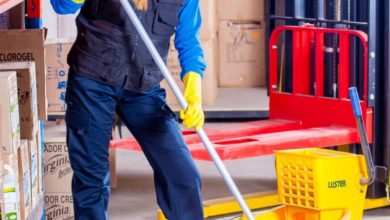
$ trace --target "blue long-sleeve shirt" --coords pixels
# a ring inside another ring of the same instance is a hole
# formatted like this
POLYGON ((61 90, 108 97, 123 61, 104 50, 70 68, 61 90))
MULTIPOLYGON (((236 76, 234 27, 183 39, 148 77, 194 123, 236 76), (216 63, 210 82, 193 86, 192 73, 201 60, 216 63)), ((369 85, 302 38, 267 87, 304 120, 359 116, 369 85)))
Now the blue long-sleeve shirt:
MULTIPOLYGON (((178 14, 179 22, 176 28, 175 40, 174 41, 176 49, 178 50, 180 63, 182 68, 181 78, 183 79, 184 75, 189 72, 195 72, 199 74, 203 77, 204 72, 206 68, 203 51, 199 41, 199 33, 202 21, 201 16, 199 5, 199 0, 184 0, 184 3, 178 14)), ((51 0, 51 3, 55 11, 59 14, 71 14, 77 12, 82 6, 85 0, 51 0)))

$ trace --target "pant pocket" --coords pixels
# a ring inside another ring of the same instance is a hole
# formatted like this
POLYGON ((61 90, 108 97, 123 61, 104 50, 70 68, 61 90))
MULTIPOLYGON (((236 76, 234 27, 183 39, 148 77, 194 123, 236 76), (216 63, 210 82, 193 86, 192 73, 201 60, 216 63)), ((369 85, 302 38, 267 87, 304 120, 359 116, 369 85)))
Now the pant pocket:
POLYGON ((68 109, 66 113, 65 119, 67 127, 77 131, 77 134, 81 135, 87 132, 89 132, 88 131, 90 127, 90 117, 89 113, 85 113, 78 111, 70 109, 68 109))

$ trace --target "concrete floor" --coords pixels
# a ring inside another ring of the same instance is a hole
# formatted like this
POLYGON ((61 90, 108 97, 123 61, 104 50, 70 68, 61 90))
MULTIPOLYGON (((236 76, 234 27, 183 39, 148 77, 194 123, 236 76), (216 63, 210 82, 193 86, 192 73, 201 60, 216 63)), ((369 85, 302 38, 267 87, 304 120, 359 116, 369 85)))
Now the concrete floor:
MULTIPOLYGON (((153 173, 144 155, 140 152, 117 150, 117 169, 118 187, 112 190, 109 207, 110 217, 111 220, 155 220, 158 207, 156 201, 153 183, 153 173)), ((277 189, 274 165, 274 156, 266 156, 264 157, 252 158, 233 161, 225 161, 224 163, 238 186, 242 194, 273 190, 277 189)), ((208 200, 232 196, 228 188, 212 162, 196 161, 197 166, 202 176, 202 192, 203 200, 208 200)), ((364 220, 390 220, 390 207, 383 208, 365 212, 364 220)), ((222 125, 229 125, 233 123, 206 123, 205 128, 211 128, 222 125)), ((123 129, 123 136, 127 137, 131 136, 127 129, 123 129)))
MULTIPOLYGON (((118 187, 112 190, 111 198, 109 208, 111 220, 127 220, 131 219, 144 220, 152 220, 156 219, 156 214, 157 206, 154 192, 152 172, 145 158, 142 153, 129 151, 117 150, 117 165, 118 187)), ((272 155, 267 157, 253 158, 249 159, 225 162, 225 164, 233 177, 242 193, 249 193, 276 189, 276 185, 274 167, 274 159, 272 155)), ((208 162, 202 162, 196 161, 197 165, 202 175, 203 181, 203 198, 206 200, 224 197, 231 196, 229 191, 213 164, 208 162)), ((390 208, 382 208, 365 213, 364 219, 377 220, 381 220, 390 219, 390 208)))

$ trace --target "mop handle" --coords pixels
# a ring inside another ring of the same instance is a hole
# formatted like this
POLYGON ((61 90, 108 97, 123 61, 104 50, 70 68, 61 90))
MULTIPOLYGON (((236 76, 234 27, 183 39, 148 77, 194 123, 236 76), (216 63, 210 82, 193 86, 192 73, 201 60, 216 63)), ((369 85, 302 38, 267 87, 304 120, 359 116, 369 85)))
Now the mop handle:
MULTIPOLYGON (((186 109, 188 105, 183 95, 174 80, 150 38, 149 37, 130 4, 128 0, 120 0, 121 3, 133 24, 137 30, 149 51, 164 76, 165 79, 169 85, 177 99, 180 105, 184 109, 186 109)), ((245 214, 249 220, 255 220, 243 197, 223 163, 212 144, 208 137, 202 128, 196 131, 199 136, 220 173, 223 177, 226 183, 245 214)))
POLYGON ((366 166, 368 171, 368 175, 369 175, 368 179, 361 179, 361 183, 369 185, 374 182, 376 174, 376 169, 372 158, 367 136, 362 116, 362 111, 361 109, 359 96, 356 87, 352 87, 350 88, 349 89, 349 94, 354 114, 358 128, 358 131, 360 138, 362 150, 366 161, 366 166))

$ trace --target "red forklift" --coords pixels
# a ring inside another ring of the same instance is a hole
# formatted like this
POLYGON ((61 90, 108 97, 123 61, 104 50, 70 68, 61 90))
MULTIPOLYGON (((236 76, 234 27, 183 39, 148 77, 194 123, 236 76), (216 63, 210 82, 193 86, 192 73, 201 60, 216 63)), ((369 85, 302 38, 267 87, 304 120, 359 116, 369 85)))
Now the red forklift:
MULTIPOLYGON (((283 150, 325 148, 358 155, 362 153, 361 148, 362 139, 359 135, 348 92, 349 87, 355 87, 359 93, 360 106, 362 111, 361 117, 366 129, 367 141, 370 149, 375 177, 364 194, 365 200, 362 207, 366 210, 390 205, 389 189, 390 143, 388 134, 390 130, 390 53, 390 5, 389 1, 365 0, 318 0, 314 1, 300 0, 267 0, 267 61, 269 104, 269 118, 265 120, 257 120, 236 125, 204 129, 219 156, 223 160, 233 160, 268 155, 283 150)), ((278 186, 280 192, 259 193, 246 196, 245 200, 251 210, 261 209, 286 204, 317 207, 308 200, 299 202, 299 192, 295 192, 296 196, 285 200, 278 186)), ((213 217, 241 212, 240 206, 233 199, 220 202, 205 202, 205 217, 213 217)), ((213 160, 195 132, 184 130, 183 134, 194 159, 209 161, 213 160)), ((110 147, 134 150, 141 150, 135 139, 112 140, 110 147)), ((363 177, 370 170, 363 168, 363 177)), ((159 219, 164 219, 163 214, 159 212, 159 219)))

